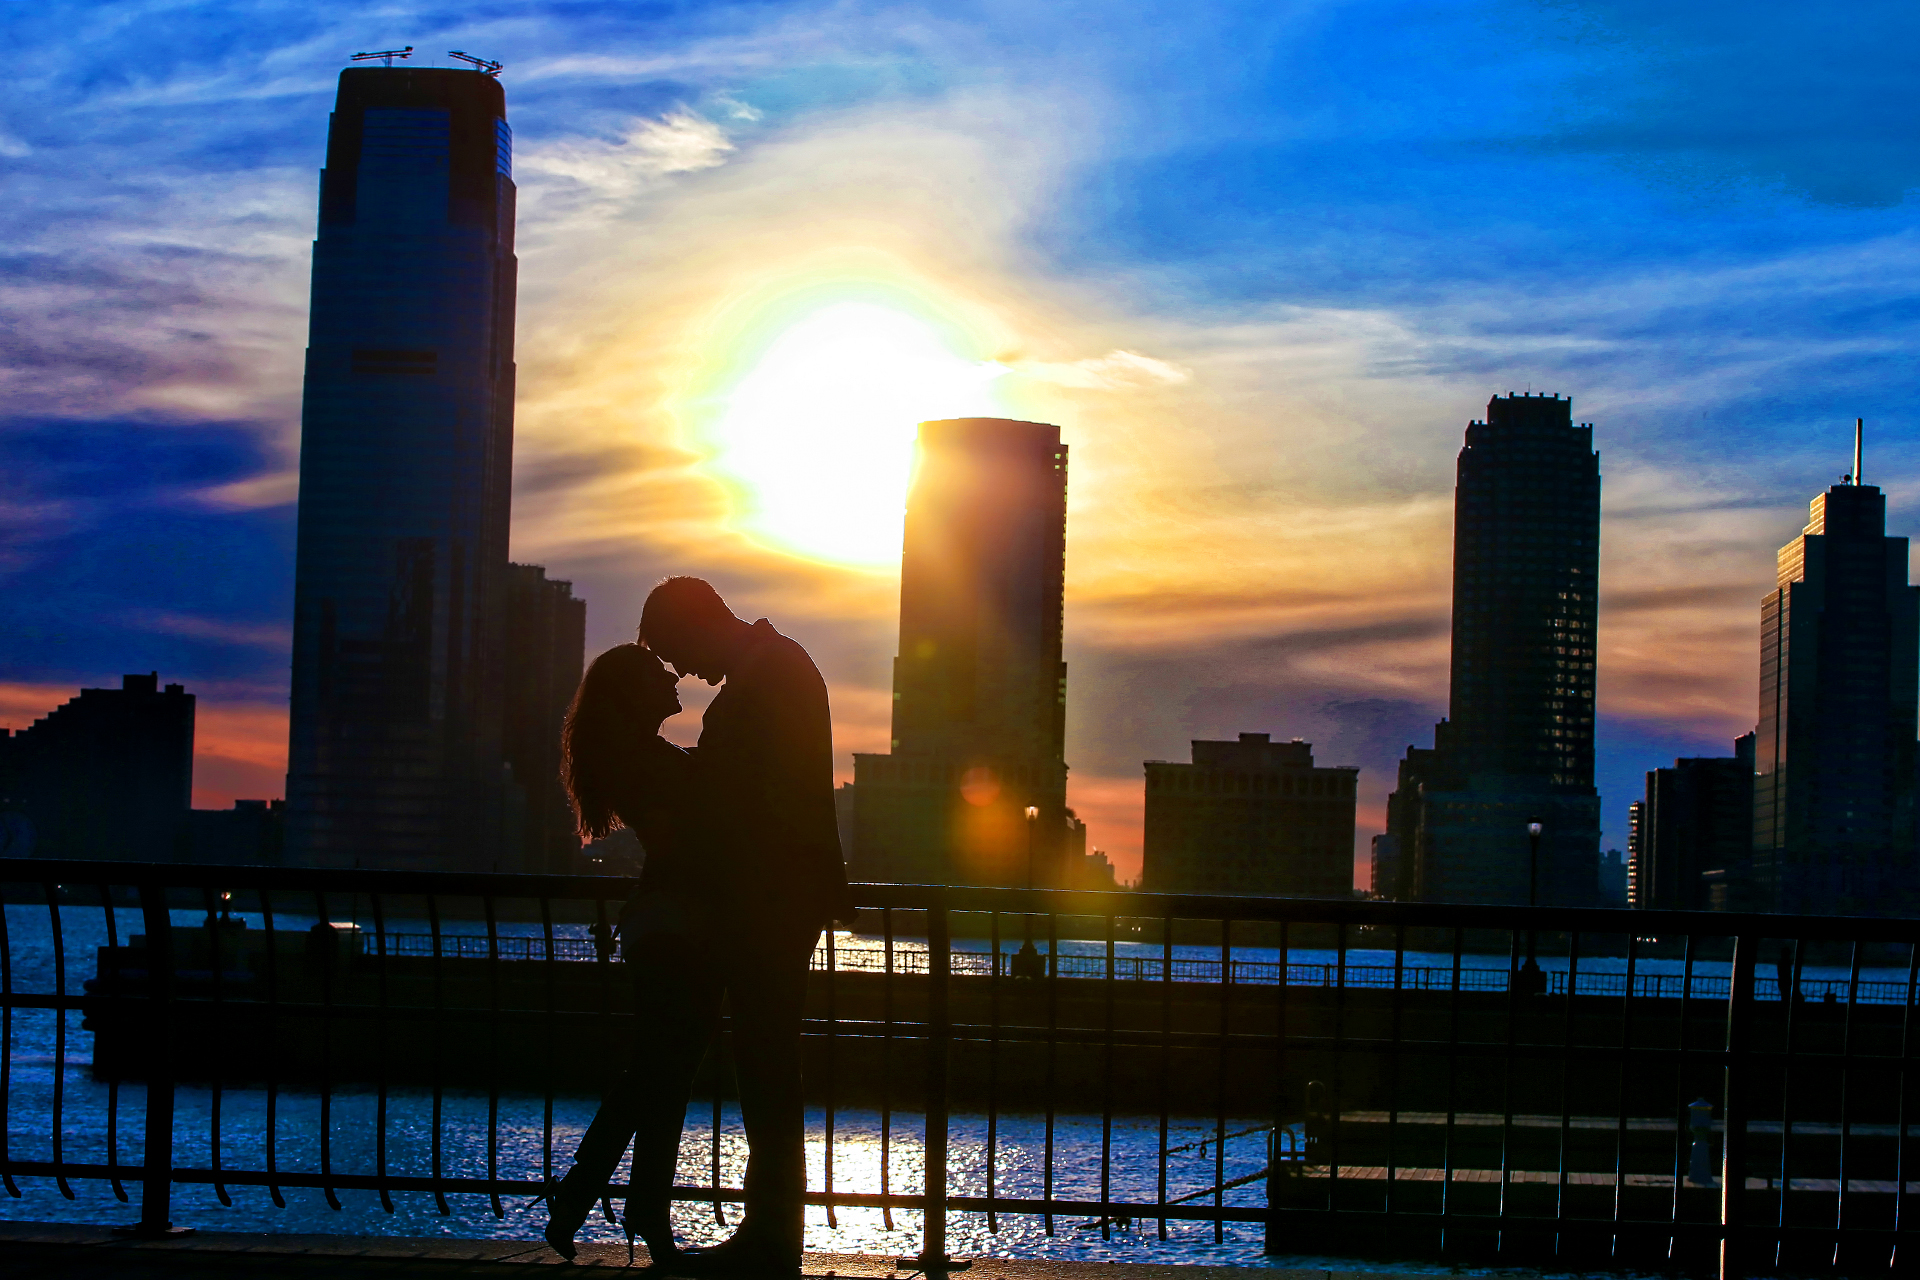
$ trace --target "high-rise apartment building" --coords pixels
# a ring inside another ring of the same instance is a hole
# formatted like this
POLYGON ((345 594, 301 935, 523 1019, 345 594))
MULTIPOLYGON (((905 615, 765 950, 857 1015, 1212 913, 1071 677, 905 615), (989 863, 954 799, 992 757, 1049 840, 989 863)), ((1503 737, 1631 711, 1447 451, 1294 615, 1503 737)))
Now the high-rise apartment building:
POLYGON ((1814 498, 1805 531, 1778 552, 1777 589, 1763 601, 1759 720, 1754 781, 1753 889, 1758 902, 1786 912, 1884 914, 1916 906, 1916 705, 1920 698, 1920 589, 1908 584, 1908 539, 1885 536, 1886 500, 1880 489, 1853 478, 1814 498))
POLYGON ((124 675, 120 689, 82 689, 77 696, 17 733, 0 730, 0 807, 15 815, 6 825, 10 855, 170 862, 182 852, 191 800, 196 698, 177 683, 160 688, 156 673, 124 675))
POLYGON ((1315 767, 1310 744, 1300 741, 1274 743, 1266 733, 1240 733, 1237 741, 1192 741, 1191 763, 1147 761, 1142 889, 1149 892, 1251 894, 1344 898, 1352 896, 1357 767, 1315 767))
POLYGON ((858 879, 1000 885, 1051 884, 1057 881, 1069 834, 1064 751, 1066 667, 1061 655, 1068 453, 1053 425, 997 419, 961 419, 921 423, 915 473, 908 499, 903 553, 899 648, 894 667, 891 752, 855 755, 853 876, 858 879))
POLYGON ((517 826, 521 849, 516 865, 529 872, 578 873, 580 845, 560 776, 560 737, 566 710, 581 679, 584 665, 586 604, 572 595, 570 582, 548 579, 542 566, 509 564, 506 577, 505 690, 503 747, 520 803, 517 826))
POLYGON ((506 570, 514 381, 514 185, 502 87, 482 71, 401 67, 352 67, 341 74, 321 181, 303 408, 287 810, 287 855, 295 863, 405 868, 488 867, 510 860, 502 735, 503 579, 506 570))
POLYGON ((1633 876, 1633 905, 1639 908, 1693 910, 1730 906, 1724 887, 1715 902, 1714 887, 1744 880, 1751 854, 1754 769, 1754 734, 1736 740, 1732 757, 1679 758, 1672 767, 1647 772, 1645 798, 1637 816, 1639 829, 1633 876))
POLYGON ((1437 728, 1434 752, 1402 762, 1401 790, 1390 804, 1390 829, 1400 849, 1406 896, 1442 901, 1526 902, 1534 847, 1527 828, 1539 823, 1538 882, 1541 902, 1588 903, 1596 900, 1600 802, 1592 784, 1600 476, 1590 425, 1571 422, 1570 399, 1512 394, 1490 400, 1486 419, 1469 424, 1457 471, 1450 718, 1437 728))
POLYGON ((1647 823, 1647 806, 1644 798, 1631 801, 1628 808, 1629 829, 1627 857, 1627 902, 1630 907, 1642 908, 1650 905, 1643 900, 1646 891, 1643 882, 1646 863, 1647 823))

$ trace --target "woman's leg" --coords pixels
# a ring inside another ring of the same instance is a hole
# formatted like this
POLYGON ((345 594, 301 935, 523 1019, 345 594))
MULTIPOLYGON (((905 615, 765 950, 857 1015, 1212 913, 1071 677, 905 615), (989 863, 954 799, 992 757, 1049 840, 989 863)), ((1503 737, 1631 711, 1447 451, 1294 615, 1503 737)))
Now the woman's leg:
POLYGON ((572 1167, 552 1196, 550 1241, 556 1230, 570 1239, 608 1186, 629 1143, 637 1137, 634 1185, 629 1194, 628 1213, 633 1226, 655 1243, 656 1223, 664 1224, 680 1130, 691 1082, 717 1021, 720 985, 709 964, 687 954, 649 955, 632 956, 635 1017, 630 1065, 604 1099, 581 1142, 572 1167), (637 1201, 645 1201, 648 1207, 636 1215, 637 1201))
POLYGON ((642 996, 635 1055, 651 1058, 647 1082, 633 1113, 633 1164, 625 1211, 628 1231, 646 1239, 650 1256, 656 1261, 675 1251, 670 1222, 671 1196, 685 1115, 695 1074, 719 1026, 722 985, 710 961, 695 967, 682 963, 671 968, 663 965, 654 995, 642 996))

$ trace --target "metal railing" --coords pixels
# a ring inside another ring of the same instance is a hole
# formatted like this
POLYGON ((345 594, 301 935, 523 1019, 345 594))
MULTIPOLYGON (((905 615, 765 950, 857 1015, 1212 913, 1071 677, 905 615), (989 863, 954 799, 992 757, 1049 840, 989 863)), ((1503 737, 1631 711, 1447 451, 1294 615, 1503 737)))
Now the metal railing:
MULTIPOLYGON (((956 1216, 1085 1219, 1104 1234, 1126 1223, 1258 1224, 1272 1253, 1359 1253, 1708 1270, 1890 1270, 1916 1256, 1910 1104, 1920 986, 1920 922, 859 884, 862 926, 823 939, 808 992, 806 1076, 827 1123, 809 1204, 920 1213, 923 1265, 941 1266, 956 1216), (836 1127, 855 1108, 879 1114, 877 1185, 836 1188, 836 1127), (1158 1132, 1152 1161, 1119 1160, 1114 1145, 1126 1129, 1158 1132), (901 1133, 917 1138, 917 1187, 895 1186, 901 1133), (1211 1163, 1198 1188, 1170 1176, 1174 1159, 1211 1163), (1069 1127, 1091 1173, 1063 1173, 1069 1127), (1034 1135, 1014 1161, 1016 1119, 1034 1135), (1265 1160, 1229 1162, 1251 1140, 1265 1160)), ((1 1184, 15 1198, 92 1179, 139 1203, 139 1230, 167 1230, 175 1185, 262 1186, 280 1206, 285 1188, 373 1192, 389 1213, 398 1193, 482 1197, 498 1217, 504 1196, 542 1192, 570 1153, 555 1124, 556 1099, 597 1092, 635 1034, 624 966, 605 943, 631 884, 614 878, 405 873, 0 860, 1 1184), (93 1073, 108 1089, 98 1151, 68 1151, 66 1073, 88 1033, 93 1073), (370 1097, 353 1159, 337 1158, 333 1107, 370 1097), (263 1145, 236 1142, 230 1110, 264 1109, 263 1145), (456 1119, 442 1103, 463 1087, 485 1100, 485 1118, 456 1119), (193 1097, 191 1153, 173 1112, 183 1090, 193 1097), (27 1089, 14 1065, 43 1056, 51 1074, 27 1089), (409 1090, 430 1101, 430 1118, 395 1119, 409 1090), (296 1092, 316 1105, 309 1130, 282 1105, 296 1092), (536 1146, 508 1148, 502 1133, 538 1131, 536 1146), (471 1138, 472 1168, 450 1153, 471 1138), (401 1154, 401 1128, 425 1144, 401 1154)), ((715 1107, 706 1180, 676 1189, 721 1217, 744 1196, 721 1159, 722 1070, 701 1086, 715 1107)))
MULTIPOLYGON (((616 949, 605 955, 592 938, 416 934, 396 933, 357 938, 358 954, 371 959, 383 956, 522 961, 622 962, 616 949)), ((1101 956, 1060 954, 1048 960, 1049 971, 1059 977, 1105 979, 1126 982, 1222 983, 1242 985, 1278 985, 1281 966, 1277 961, 1116 956, 1109 975, 1107 961, 1101 956)), ((1454 969, 1443 965, 1408 966, 1288 962, 1286 985, 1296 987, 1394 988, 1423 991, 1507 992, 1517 971, 1493 967, 1454 969)), ((923 975, 929 971, 929 954, 922 950, 848 949, 821 942, 810 959, 811 971, 879 971, 923 975)), ((1913 997, 1905 982, 1801 977, 1798 999, 1899 1005, 1913 997)), ((1709 973, 1639 973, 1632 975, 1633 995, 1651 999, 1726 999, 1730 994, 1730 978, 1709 973)), ((1544 971, 1548 995, 1565 995, 1571 980, 1579 996, 1625 996, 1628 980, 1626 973, 1544 971)), ((948 972, 952 977, 1015 976, 1014 954, 954 950, 948 956, 948 972)), ((1753 999, 1779 1001, 1783 987, 1779 978, 1755 976, 1753 999)))

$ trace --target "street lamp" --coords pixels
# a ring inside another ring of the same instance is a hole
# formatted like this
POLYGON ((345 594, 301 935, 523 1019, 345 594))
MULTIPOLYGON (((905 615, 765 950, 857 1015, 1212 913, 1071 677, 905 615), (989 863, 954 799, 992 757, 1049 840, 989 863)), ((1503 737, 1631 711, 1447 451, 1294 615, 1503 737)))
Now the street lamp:
POLYGON ((1537 820, 1532 820, 1526 825, 1530 841, 1529 882, 1529 906, 1537 906, 1538 860, 1540 841, 1543 830, 1543 824, 1537 820))
MULTIPOLYGON (((1032 915, 1027 913, 1023 920, 1025 937, 1022 947, 1011 960, 1011 972, 1014 977, 1035 978, 1042 977, 1046 968, 1032 940, 1032 915)), ((1035 889, 1035 834, 1039 811, 1038 806, 1028 806, 1025 810, 1027 845, 1027 889, 1035 889)))
MULTIPOLYGON (((1538 966, 1536 955, 1536 932, 1530 927, 1527 932, 1527 951, 1526 962, 1515 978, 1520 994, 1533 995, 1543 994, 1546 988, 1545 976, 1538 966)), ((1528 906, 1537 907, 1539 847, 1544 825, 1534 818, 1526 826, 1530 846, 1529 863, 1529 887, 1528 906)))

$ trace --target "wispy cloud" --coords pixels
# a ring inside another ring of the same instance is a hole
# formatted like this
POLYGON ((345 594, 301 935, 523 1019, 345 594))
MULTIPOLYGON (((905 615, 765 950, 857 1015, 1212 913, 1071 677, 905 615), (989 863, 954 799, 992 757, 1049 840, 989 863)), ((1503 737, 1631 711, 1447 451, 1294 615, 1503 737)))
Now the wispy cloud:
POLYGON ((719 125, 683 107, 658 118, 640 118, 629 121, 615 139, 562 141, 528 149, 521 157, 522 182, 530 175, 567 180, 603 198, 621 199, 643 185, 668 175, 720 166, 736 147, 719 125))
POLYGON ((125 619, 132 628, 170 635, 266 649, 280 654, 291 650, 291 623, 249 624, 176 613, 152 611, 134 611, 125 619))
POLYGON ((1131 351, 1115 350, 1104 355, 1068 362, 1010 360, 1006 362, 1011 370, 1025 377, 1066 387, 1105 390, 1128 390, 1144 387, 1177 385, 1192 380, 1192 371, 1177 364, 1131 351))

